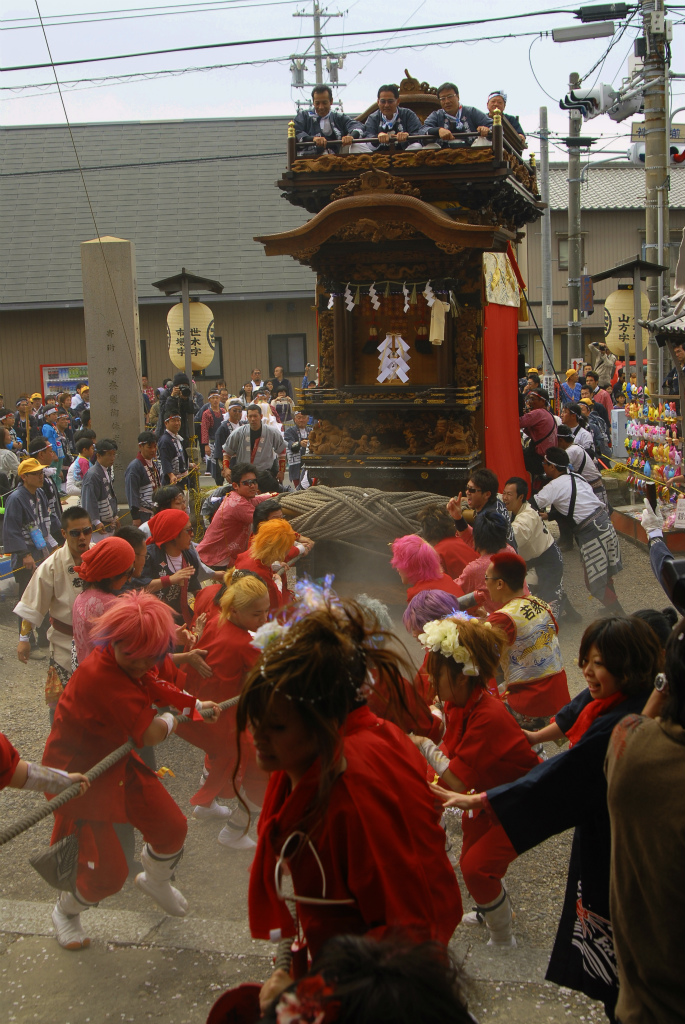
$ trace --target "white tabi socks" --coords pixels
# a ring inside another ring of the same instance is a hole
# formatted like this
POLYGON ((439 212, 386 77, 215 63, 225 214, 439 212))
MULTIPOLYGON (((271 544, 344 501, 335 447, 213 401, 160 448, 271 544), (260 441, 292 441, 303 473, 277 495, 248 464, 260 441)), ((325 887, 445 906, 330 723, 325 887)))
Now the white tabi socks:
POLYGON ((55 928, 57 940, 61 947, 68 950, 74 951, 86 948, 90 945, 90 939, 82 929, 80 914, 91 905, 69 892, 63 890, 52 913, 52 920, 55 928))
POLYGON ((169 883, 175 868, 182 856, 183 848, 175 853, 168 855, 157 854, 146 842, 142 847, 141 860, 144 871, 136 876, 135 883, 141 890, 149 896, 170 916, 184 917, 188 909, 188 903, 180 892, 169 883))

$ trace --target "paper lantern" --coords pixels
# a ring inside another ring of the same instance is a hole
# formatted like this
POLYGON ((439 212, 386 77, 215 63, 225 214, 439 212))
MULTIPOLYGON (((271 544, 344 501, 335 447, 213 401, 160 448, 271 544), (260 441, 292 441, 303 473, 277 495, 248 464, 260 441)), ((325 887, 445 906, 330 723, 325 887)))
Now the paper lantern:
MULTIPOLYGON (((206 368, 211 362, 214 356, 215 346, 213 313, 208 306, 200 302, 191 302, 189 307, 190 317, 191 352, 192 370, 197 371, 206 368)), ((170 361, 181 370, 185 370, 185 356, 183 310, 182 302, 179 302, 170 309, 167 318, 167 338, 170 361)))
MULTIPOLYGON (((628 342, 630 355, 635 357, 634 288, 630 286, 625 288, 621 288, 609 294, 605 301, 604 308, 604 327, 605 341, 610 351, 619 358, 625 358, 625 343, 628 342)), ((649 301, 645 293, 641 291, 641 319, 647 320, 649 312, 649 301)), ((643 349, 646 349, 646 335, 643 331, 643 349)))

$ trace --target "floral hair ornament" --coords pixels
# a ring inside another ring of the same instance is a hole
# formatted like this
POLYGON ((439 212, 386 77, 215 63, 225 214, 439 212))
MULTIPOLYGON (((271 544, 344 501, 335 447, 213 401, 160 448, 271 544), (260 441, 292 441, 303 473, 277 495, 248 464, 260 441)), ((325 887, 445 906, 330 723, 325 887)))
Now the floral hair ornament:
POLYGON ((333 987, 327 984, 321 974, 301 979, 295 990, 283 993, 276 1007, 276 1024, 328 1024, 338 1019, 339 1002, 331 999, 334 993, 333 987))
POLYGON ((467 676, 479 676, 479 669, 474 663, 470 652, 460 642, 457 620, 469 621, 469 616, 462 612, 455 612, 451 618, 431 621, 425 624, 424 630, 418 637, 419 642, 428 650, 434 653, 439 653, 446 658, 452 658, 458 663, 463 665, 463 673, 467 676))

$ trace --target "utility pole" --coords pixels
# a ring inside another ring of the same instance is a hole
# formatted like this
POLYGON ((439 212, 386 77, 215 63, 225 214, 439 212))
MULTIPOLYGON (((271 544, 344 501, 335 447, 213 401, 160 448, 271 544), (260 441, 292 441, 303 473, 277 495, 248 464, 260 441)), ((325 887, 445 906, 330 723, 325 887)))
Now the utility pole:
MULTIPOLYGON (((569 109, 568 169, 568 325, 568 361, 584 358, 580 314, 581 247, 582 243, 581 230, 580 182, 580 148, 578 144, 573 144, 574 137, 579 137, 581 132, 582 115, 579 110, 569 109)), ((577 90, 580 85, 580 76, 574 72, 569 75, 569 91, 577 90)))
MULTIPOLYGON (((331 13, 321 7, 318 0, 313 0, 311 12, 303 11, 296 11, 292 17, 307 18, 311 17, 313 20, 315 83, 306 83, 311 86, 328 84, 339 85, 338 78, 338 69, 342 67, 344 55, 335 55, 327 60, 329 67, 325 70, 329 72, 331 81, 328 80, 329 75, 324 75, 321 17, 325 17, 324 28, 330 18, 343 17, 343 12, 337 12, 331 13)), ((306 54, 297 55, 292 58, 295 63, 299 60, 305 61, 306 54)), ((297 81, 293 82, 299 87, 305 87, 302 73, 302 82, 297 81)))
MULTIPOLYGON (((645 153, 646 261, 668 266, 670 262, 669 201, 669 174, 670 150, 668 102, 668 67, 666 51, 667 29, 663 0, 641 0, 644 36, 644 89, 645 153)), ((659 378, 659 350, 656 342, 650 333, 647 345, 647 386, 651 395, 657 394, 663 382, 659 378)), ((663 279, 661 275, 646 278, 647 290, 650 304, 649 319, 653 320, 661 316, 660 300, 663 294, 663 279)))
POLYGON ((541 141, 540 162, 540 192, 542 200, 546 206, 540 221, 541 237, 542 320, 543 350, 543 374, 550 377, 553 373, 553 303, 551 249, 551 215, 549 191, 549 148, 548 115, 547 107, 543 105, 540 109, 540 137, 541 141))

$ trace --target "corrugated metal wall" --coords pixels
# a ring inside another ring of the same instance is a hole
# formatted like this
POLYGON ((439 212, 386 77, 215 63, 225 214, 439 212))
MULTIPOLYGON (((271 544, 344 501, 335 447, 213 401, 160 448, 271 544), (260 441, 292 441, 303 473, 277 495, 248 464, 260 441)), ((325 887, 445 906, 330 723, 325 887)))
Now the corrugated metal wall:
MULTIPOLYGON (((3 313, 0 318, 0 390, 8 407, 13 407, 19 393, 40 390, 40 365, 48 363, 76 363, 85 361, 85 347, 83 309, 18 310, 3 313)), ((236 390, 248 379, 253 368, 258 367, 267 375, 272 369, 268 364, 268 334, 306 334, 308 359, 316 363, 316 322, 312 302, 305 299, 265 302, 218 302, 212 307, 215 314, 215 333, 222 338, 224 358, 224 377, 231 390, 236 390)), ((140 310, 140 333, 147 343, 148 373, 152 384, 156 385, 176 371, 168 357, 166 337, 166 316, 168 307, 161 305, 141 305, 140 310)))

